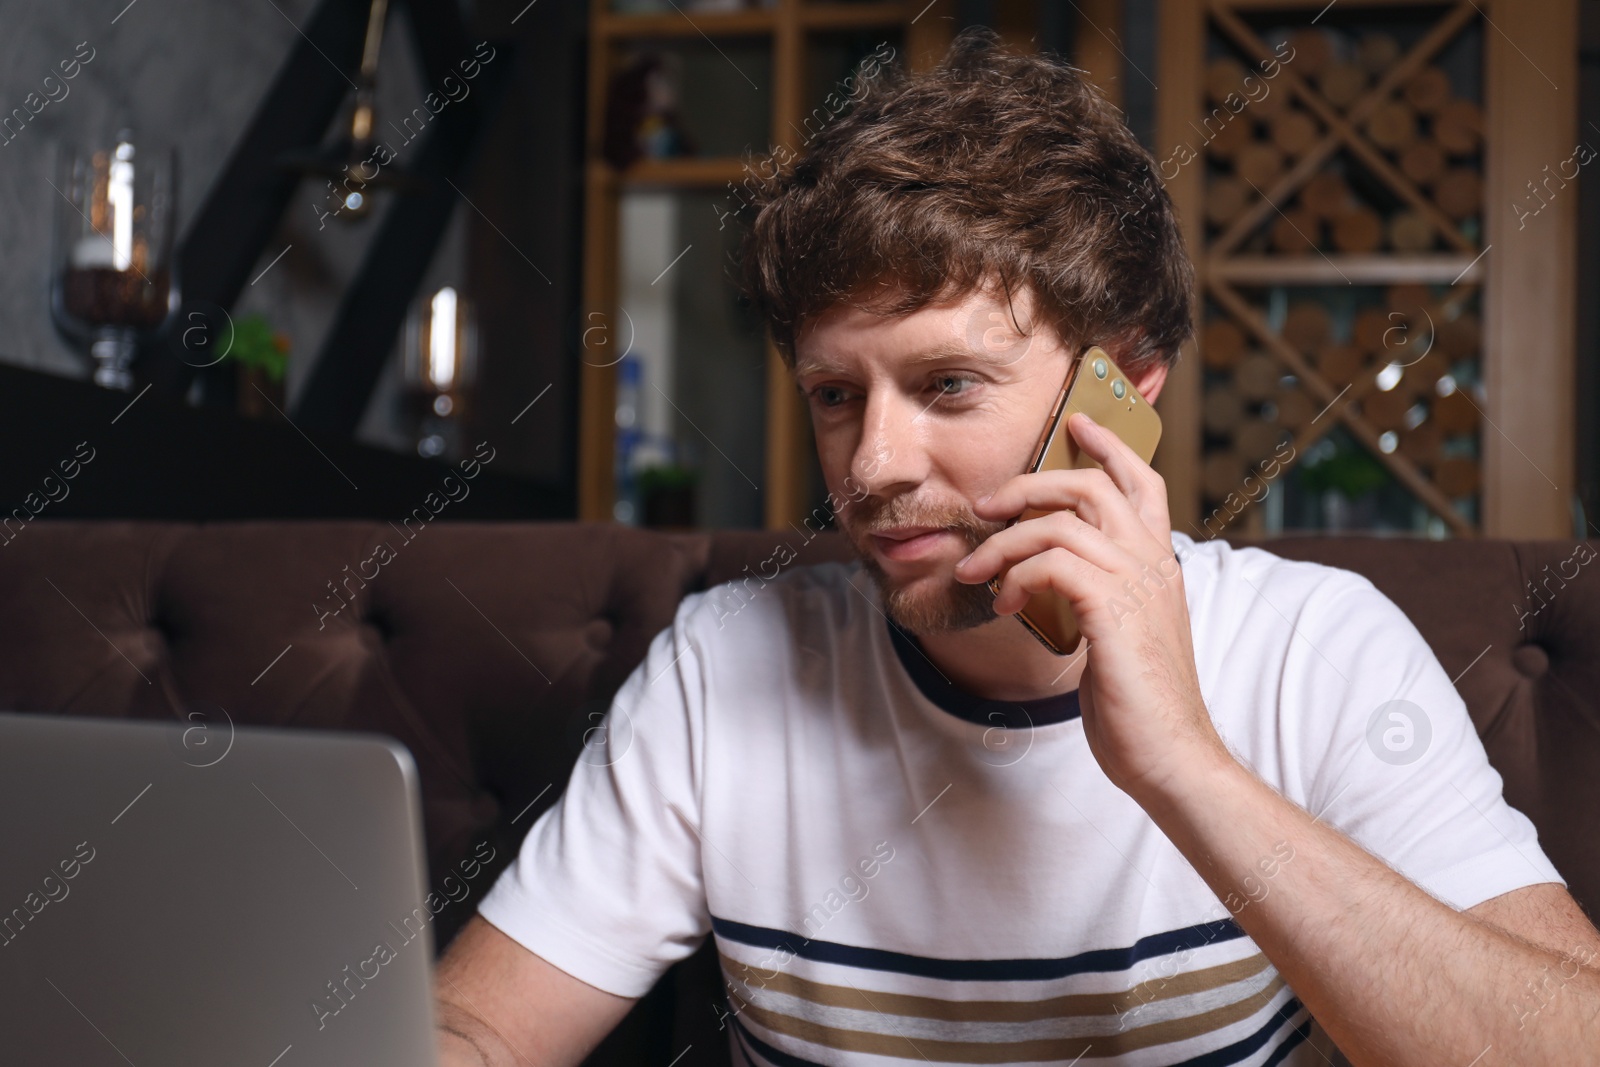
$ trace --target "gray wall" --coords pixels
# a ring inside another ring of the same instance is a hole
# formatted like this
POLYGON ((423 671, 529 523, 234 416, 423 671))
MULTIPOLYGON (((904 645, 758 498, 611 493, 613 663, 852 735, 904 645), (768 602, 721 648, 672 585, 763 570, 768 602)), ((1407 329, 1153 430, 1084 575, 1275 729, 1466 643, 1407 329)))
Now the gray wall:
MULTIPOLYGON (((79 50, 94 57, 24 128, 0 147, 0 360, 63 376, 87 377, 86 360, 57 335, 49 320, 47 298, 53 213, 60 198, 52 188, 59 145, 104 141, 123 123, 174 145, 180 161, 179 234, 194 214, 311 11, 315 0, 139 0, 125 9, 126 0, 0 0, 0 116, 22 106, 30 92, 45 96, 43 81, 79 50)), ((351 225, 332 218, 319 230, 317 206, 326 190, 309 181, 303 184, 256 270, 260 271, 286 246, 289 252, 246 290, 234 314, 259 312, 291 339, 290 402, 306 379, 344 285, 355 273, 368 236, 379 224, 383 203, 366 220, 351 225)), ((379 124, 418 105, 428 90, 419 79, 402 11, 392 6, 379 69, 379 124)), ((357 435, 365 442, 409 449, 409 442, 395 419, 395 365, 391 360, 357 435)), ((464 213, 458 209, 424 286, 463 282, 464 213)))

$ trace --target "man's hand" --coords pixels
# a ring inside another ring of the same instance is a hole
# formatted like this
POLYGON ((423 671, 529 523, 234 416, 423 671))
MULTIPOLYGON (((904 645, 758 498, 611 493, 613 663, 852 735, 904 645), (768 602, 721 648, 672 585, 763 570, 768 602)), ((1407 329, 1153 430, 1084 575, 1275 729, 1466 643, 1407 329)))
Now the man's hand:
POLYGON ((1067 600, 1088 643, 1087 662, 1079 689, 1084 729, 1092 752, 1110 780, 1136 799, 1159 792, 1179 769, 1192 766, 1197 758, 1232 760, 1212 723, 1200 693, 1181 567, 1173 551, 1165 481, 1120 439, 1082 413, 1074 413, 1067 426, 1084 452, 1105 468, 1049 471, 1017 475, 973 508, 982 519, 1005 520, 1029 509, 1051 513, 1025 520, 991 536, 955 569, 959 581, 984 582, 1009 566, 994 604, 997 614, 1011 614, 1024 607, 1031 593, 1050 589, 1067 600))
POLYGON ((1232 912, 1308 1009, 1357 1067, 1442 1063, 1498 1067, 1519 1063, 1590 1065, 1600 1053, 1600 978, 1592 963, 1600 954, 1600 937, 1560 885, 1529 886, 1463 914, 1434 898, 1335 829, 1284 798, 1226 750, 1200 696, 1182 577, 1174 561, 1164 483, 1127 446, 1080 414, 1072 417, 1068 430, 1105 469, 1018 475, 974 508, 982 518, 1005 519, 1029 509, 1053 512, 996 533, 956 569, 962 582, 983 582, 1010 564, 994 607, 1004 615, 1020 609, 1031 592, 1050 588, 1067 599, 1090 646, 1079 690, 1086 737, 1105 774, 1137 801, 1222 900, 1242 899, 1258 862, 1279 843, 1292 843, 1296 860, 1278 874, 1274 892, 1232 912), (1554 973, 1560 975, 1560 996, 1547 996, 1531 1026, 1516 996, 1554 973))

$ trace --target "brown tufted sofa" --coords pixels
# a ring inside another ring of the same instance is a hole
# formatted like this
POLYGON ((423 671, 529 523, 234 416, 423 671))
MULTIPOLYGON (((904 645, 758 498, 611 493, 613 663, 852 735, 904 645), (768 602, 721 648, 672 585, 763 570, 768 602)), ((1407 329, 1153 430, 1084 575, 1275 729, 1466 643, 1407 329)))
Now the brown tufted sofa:
MULTIPOLYGON (((442 523, 417 531, 377 522, 265 522, 209 525, 39 520, 0 538, 0 701, 4 710, 162 719, 223 708, 235 722, 385 732, 405 742, 417 759, 423 790, 431 885, 482 839, 497 848, 491 876, 511 858, 528 827, 559 794, 585 734, 685 593, 752 572, 785 543, 800 553, 796 564, 849 557, 845 540, 831 532, 808 541, 797 531, 648 532, 618 526, 562 523, 442 523)), ((1318 561, 1364 573, 1413 619, 1461 690, 1511 801, 1537 823, 1544 847, 1587 909, 1600 902, 1600 578, 1573 561, 1576 543, 1332 538, 1280 540, 1265 547, 1283 556, 1318 561)), ((717 1030, 719 982, 713 955, 703 951, 668 974, 592 1058, 593 1063, 666 1064, 690 1046, 680 1063, 727 1063, 726 1036, 717 1030)), ((440 915, 434 927, 441 947, 473 911, 471 895, 440 915)))

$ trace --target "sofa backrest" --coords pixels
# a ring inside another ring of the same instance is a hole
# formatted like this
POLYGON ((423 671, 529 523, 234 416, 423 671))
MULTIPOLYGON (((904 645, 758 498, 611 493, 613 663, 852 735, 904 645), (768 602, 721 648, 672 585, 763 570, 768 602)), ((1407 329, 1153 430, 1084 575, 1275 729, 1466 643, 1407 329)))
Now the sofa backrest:
MULTIPOLYGON (((492 842, 504 864, 536 816, 557 797, 587 733, 684 594, 726 580, 761 579, 793 550, 797 564, 850 557, 842 535, 809 530, 658 533, 603 523, 466 523, 403 527, 374 522, 265 522, 210 525, 38 521, 0 536, 0 709, 171 720, 196 712, 241 723, 388 732, 409 746, 422 774, 431 878, 440 878, 481 839, 492 842)), ((1512 802, 1537 823, 1545 849, 1587 907, 1600 904, 1600 650, 1600 578, 1591 577, 1586 543, 1327 538, 1274 541, 1264 547, 1286 557, 1315 560, 1364 573, 1408 614, 1458 685, 1512 802)), ((470 898, 437 919, 441 944, 473 910, 470 898)))

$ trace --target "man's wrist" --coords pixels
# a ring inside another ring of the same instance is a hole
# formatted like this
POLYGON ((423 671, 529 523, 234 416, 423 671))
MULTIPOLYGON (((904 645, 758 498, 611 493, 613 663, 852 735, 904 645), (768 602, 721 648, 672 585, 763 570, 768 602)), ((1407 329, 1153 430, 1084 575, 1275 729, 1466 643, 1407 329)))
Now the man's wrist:
POLYGON ((1259 784, 1253 773, 1230 752, 1220 738, 1197 743, 1162 776, 1147 780, 1130 795, 1163 828, 1170 819, 1190 821, 1195 814, 1204 810, 1215 810, 1220 799, 1238 795, 1259 784))

